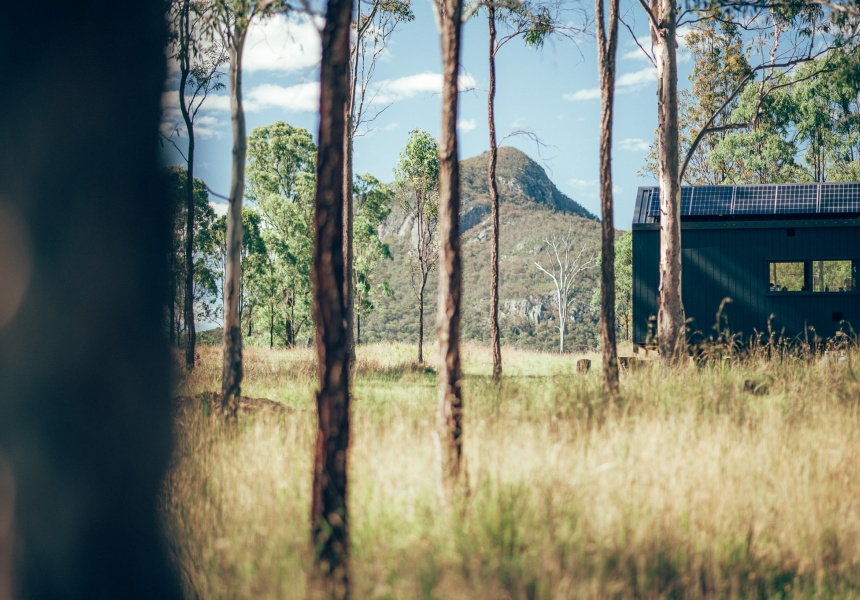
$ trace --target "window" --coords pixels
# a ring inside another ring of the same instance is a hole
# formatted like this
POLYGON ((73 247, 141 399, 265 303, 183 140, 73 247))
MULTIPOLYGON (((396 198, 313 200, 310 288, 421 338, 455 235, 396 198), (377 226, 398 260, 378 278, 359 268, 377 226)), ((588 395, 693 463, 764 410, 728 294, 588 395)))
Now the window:
POLYGON ((769 284, 768 291, 773 292, 857 292, 857 273, 859 260, 809 260, 791 262, 775 261, 769 262, 769 284))

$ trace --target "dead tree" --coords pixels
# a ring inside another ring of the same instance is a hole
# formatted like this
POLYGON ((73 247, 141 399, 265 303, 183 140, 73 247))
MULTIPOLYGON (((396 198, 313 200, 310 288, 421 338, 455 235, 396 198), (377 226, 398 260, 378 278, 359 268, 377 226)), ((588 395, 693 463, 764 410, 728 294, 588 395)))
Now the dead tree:
POLYGON ((33 18, 33 6, 23 2, 7 4, 1 24, 0 71, 5 88, 0 100, 0 137, 11 142, 0 147, 0 430, 0 596, 23 598, 83 598, 181 599, 179 584, 167 561, 156 507, 171 449, 170 357, 163 322, 167 275, 164 259, 170 232, 169 194, 158 173, 157 148, 160 102, 165 76, 165 4, 157 2, 114 3, 103 0, 82 5, 52 2, 41 7, 38 27, 22 27, 33 18), (135 72, 119 85, 105 73, 128 73, 131 64, 135 72))
POLYGON ((344 188, 343 183, 350 41, 351 0, 328 0, 322 39, 322 58, 320 76, 320 116, 312 280, 314 289, 314 306, 319 390, 317 396, 318 428, 314 459, 311 517, 312 538, 315 561, 326 596, 333 598, 349 598, 349 549, 347 500, 347 453, 349 441, 349 372, 350 368, 345 291, 343 210, 344 206, 344 188))

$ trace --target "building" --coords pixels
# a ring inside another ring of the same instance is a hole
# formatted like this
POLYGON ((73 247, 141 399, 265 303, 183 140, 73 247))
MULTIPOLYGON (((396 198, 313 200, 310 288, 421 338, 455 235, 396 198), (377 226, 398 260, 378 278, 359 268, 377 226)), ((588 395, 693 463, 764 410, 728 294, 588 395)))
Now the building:
MULTIPOLYGON (((860 262, 860 183, 801 184, 682 187, 681 219, 682 263, 682 297, 692 342, 712 336, 721 304, 726 297, 732 301, 724 305, 722 325, 746 340, 758 333, 771 331, 802 339, 833 336, 840 329, 850 334, 852 324, 860 331, 860 296, 857 285, 857 273, 860 262)), ((633 221, 633 342, 638 346, 651 343, 655 331, 658 306, 660 236, 658 187, 639 187, 633 221)))

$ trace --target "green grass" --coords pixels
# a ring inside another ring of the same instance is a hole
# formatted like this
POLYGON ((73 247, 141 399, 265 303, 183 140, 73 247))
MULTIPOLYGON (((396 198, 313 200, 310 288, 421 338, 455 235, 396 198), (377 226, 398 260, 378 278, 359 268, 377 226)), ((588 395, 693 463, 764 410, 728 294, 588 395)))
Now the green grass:
MULTIPOLYGON (((504 382, 492 384, 488 348, 465 346, 466 454, 470 494, 450 513, 437 506, 434 443, 436 379, 414 362, 414 348, 397 344, 360 347, 353 394, 350 460, 350 503, 353 596, 357 598, 860 598, 860 384, 852 369, 860 355, 851 352, 847 362, 778 358, 728 359, 702 368, 686 365, 667 372, 654 365, 622 375, 622 396, 611 403, 601 398, 599 368, 584 376, 575 375, 574 357, 506 350, 504 382), (768 384, 764 395, 743 393, 746 378, 768 384)), ((190 598, 303 598, 307 596, 311 462, 315 429, 313 352, 306 350, 274 351, 247 349, 243 394, 271 398, 298 409, 283 415, 260 414, 243 420, 238 436, 225 435, 219 422, 188 406, 178 413, 176 458, 163 492, 164 523, 190 598)), ((178 383, 179 394, 218 389, 220 350, 203 347, 201 366, 178 383)))

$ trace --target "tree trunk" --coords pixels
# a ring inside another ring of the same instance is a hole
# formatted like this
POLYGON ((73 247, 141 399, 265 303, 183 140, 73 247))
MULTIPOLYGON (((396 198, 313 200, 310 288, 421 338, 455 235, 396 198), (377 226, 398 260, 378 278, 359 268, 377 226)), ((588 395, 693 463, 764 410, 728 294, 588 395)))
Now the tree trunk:
POLYGON ((492 214, 491 269, 491 288, 490 311, 491 340, 493 363, 492 379, 497 381, 501 378, 502 370, 502 363, 498 314, 499 308, 499 236, 499 197, 496 179, 497 145, 495 126, 494 104, 495 100, 495 53, 496 39, 495 6, 487 6, 489 26, 489 81, 488 104, 488 121, 490 149, 489 153, 488 182, 492 214))
POLYGON ((355 316, 356 317, 355 322, 355 341, 356 345, 361 345, 361 315, 360 311, 356 311, 355 316))
POLYGON ((440 21, 443 67, 441 139, 439 145, 439 226, 441 245, 438 295, 437 330, 439 349, 437 433, 441 452, 440 463, 440 487, 443 503, 450 503, 464 481, 462 465, 463 409, 460 352, 461 297, 462 277, 459 227, 460 181, 457 140, 458 82, 460 55, 462 0, 440 0, 440 21))
POLYGON ((420 287, 418 293, 419 330, 418 333, 418 363, 423 365, 423 347, 424 325, 424 290, 426 283, 426 277, 420 287))
POLYGON ((190 73, 191 34, 190 27, 190 1, 186 0, 183 4, 183 14, 181 26, 183 39, 183 54, 180 58, 181 68, 179 91, 179 103, 183 119, 185 123, 188 137, 188 146, 186 180, 186 240, 185 255, 186 277, 184 310, 187 331, 186 362, 187 369, 192 370, 195 364, 196 330, 194 311, 194 273, 193 250, 195 206, 194 183, 194 165, 195 143, 193 121, 187 107, 185 92, 188 77, 190 73))
POLYGON ((600 186, 602 215, 601 232, 601 319, 600 323, 603 378, 603 393, 613 396, 619 392, 619 379, 615 327, 616 323, 615 306, 615 243, 612 173, 612 141, 618 13, 618 0, 610 0, 609 11, 608 36, 604 22, 604 0, 595 0, 598 50, 598 65, 601 93, 601 132, 599 156, 600 162, 600 186))
POLYGON ((274 313, 273 309, 270 313, 270 349, 273 349, 274 329, 274 313))
POLYGON ((679 154, 679 140, 676 38, 676 24, 677 8, 674 0, 650 0, 651 10, 657 20, 658 29, 651 23, 651 36, 657 66, 658 80, 658 176, 660 195, 660 292, 658 312, 658 347, 663 365, 675 364, 685 342, 685 321, 681 293, 681 252, 679 154))
POLYGON ((168 262, 169 272, 169 283, 170 287, 169 296, 169 345, 172 346, 176 345, 175 327, 176 323, 176 280, 175 257, 175 249, 173 246, 175 238, 171 238, 171 249, 168 262))
POLYGON ((244 190, 244 175, 246 155, 246 142, 245 119, 242 103, 241 80, 241 64, 245 32, 237 31, 229 50, 229 69, 230 101, 233 143, 230 194, 227 218, 224 298, 223 303, 224 354, 222 380, 222 400, 228 420, 235 422, 237 414, 243 370, 242 361, 242 338, 239 313, 239 300, 241 277, 240 255, 243 235, 242 226, 242 205, 244 190))
POLYGON ((352 133, 353 123, 352 106, 347 106, 344 151, 344 174, 343 178, 344 196, 343 222, 344 226, 344 268, 345 272, 344 291, 346 306, 348 352, 350 361, 355 360, 355 347, 354 324, 355 319, 354 298, 354 279, 353 275, 354 249, 353 166, 353 137, 352 133))
POLYGON ((315 239, 313 260, 314 310, 316 321, 316 346, 318 361, 319 392, 317 396, 318 430, 315 452, 311 518, 314 554, 325 595, 331 598, 347 598, 349 594, 348 558, 349 554, 347 499, 347 454, 349 439, 349 358, 344 263, 344 155, 345 111, 347 103, 350 36, 351 0, 328 0, 322 43, 319 144, 317 166, 317 188, 315 198, 315 239))

